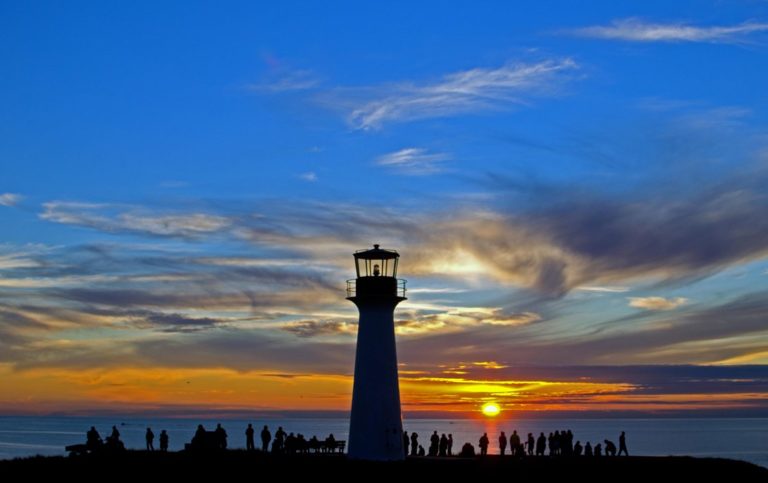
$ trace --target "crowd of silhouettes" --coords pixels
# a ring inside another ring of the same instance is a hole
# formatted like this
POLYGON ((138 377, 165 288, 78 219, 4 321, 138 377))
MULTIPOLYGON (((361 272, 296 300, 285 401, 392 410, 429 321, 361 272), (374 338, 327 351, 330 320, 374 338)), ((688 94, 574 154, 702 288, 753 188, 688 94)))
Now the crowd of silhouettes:
MULTIPOLYGON (((628 455, 625 432, 620 433, 618 450, 615 443, 607 439, 593 446, 590 441, 583 444, 579 441, 574 442, 574 436, 571 430, 567 430, 550 432, 548 436, 541 432, 537 438, 533 433, 529 433, 523 438, 518 434, 516 429, 509 436, 502 430, 498 437, 499 454, 503 456, 507 454, 518 457, 531 456, 607 456, 628 455)), ((439 436, 436 429, 430 437, 429 451, 426 455, 435 457, 452 456, 453 438, 451 434, 439 436)), ((416 432, 411 432, 410 437, 405 430, 403 436, 403 446, 405 455, 416 456, 424 456, 423 449, 418 443, 418 436, 416 432)), ((487 456, 490 443, 489 435, 485 432, 478 440, 479 456, 487 456)), ((459 456, 468 457, 476 455, 475 446, 468 442, 462 446, 459 456)))
MULTIPOLYGON (((515 429, 509 436, 502 430, 498 437, 498 447, 500 456, 510 455, 518 457, 529 456, 559 456, 592 457, 629 455, 626 442, 625 432, 621 432, 617 446, 613 441, 606 439, 593 445, 589 440, 583 444, 578 439, 574 444, 574 435, 569 429, 550 432, 547 437, 543 431, 536 438, 532 432, 522 439, 515 429)), ((261 451, 279 454, 334 453, 345 449, 345 442, 336 440, 332 433, 323 440, 314 435, 308 439, 301 433, 288 433, 280 426, 273 436, 268 426, 264 425, 261 431, 261 451)), ((453 434, 439 434, 436 429, 430 436, 427 452, 419 442, 419 435, 415 432, 403 431, 403 449, 406 456, 448 457, 453 455, 453 434)), ((201 423, 186 448, 192 450, 226 450, 228 434, 221 424, 217 424, 215 430, 207 432, 201 423)), ((86 434, 85 450, 92 452, 104 450, 124 450, 125 446, 120 439, 120 431, 113 425, 111 433, 104 441, 93 425, 86 434)), ((252 424, 248 424, 245 433, 246 451, 256 451, 255 430, 252 424)), ((488 434, 484 433, 478 440, 479 456, 487 456, 490 440, 488 434)), ((146 451, 155 451, 154 443, 155 435, 150 426, 145 431, 146 451)), ((162 430, 159 436, 159 450, 167 453, 169 445, 169 436, 166 430, 162 430)), ((461 447, 460 456, 476 456, 475 446, 468 442, 461 447)))
POLYGON ((419 444, 417 432, 413 432, 409 435, 406 430, 403 433, 403 447, 405 456, 451 456, 453 449, 453 438, 452 434, 447 434, 438 435, 437 430, 430 436, 430 443, 428 452, 419 444))
MULTIPOLYGON (((337 441, 332 433, 322 440, 315 435, 308 439, 302 434, 288 433, 279 426, 273 437, 269 428, 266 424, 261 431, 261 451, 282 454, 313 453, 328 453, 343 452, 346 441, 337 441)), ((228 446, 228 434, 221 424, 217 424, 216 428, 212 431, 207 431, 203 425, 199 424, 196 431, 189 444, 185 445, 185 449, 194 450, 226 450, 228 446)), ((93 425, 86 433, 86 443, 82 445, 71 445, 82 451, 89 452, 95 452, 110 449, 126 449, 120 438, 120 433, 116 426, 112 426, 111 434, 104 441, 93 425)), ((246 451, 255 451, 255 430, 252 424, 248 424, 245 430, 246 451)), ((155 434, 151 427, 147 427, 145 433, 145 450, 155 452, 155 434)), ((167 452, 169 447, 169 436, 166 430, 162 430, 159 436, 159 452, 167 452)))

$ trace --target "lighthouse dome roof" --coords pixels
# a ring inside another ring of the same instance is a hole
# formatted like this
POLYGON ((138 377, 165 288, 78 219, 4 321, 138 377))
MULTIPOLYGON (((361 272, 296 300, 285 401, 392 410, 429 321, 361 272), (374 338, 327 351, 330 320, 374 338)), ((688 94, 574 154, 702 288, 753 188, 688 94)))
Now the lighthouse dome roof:
POLYGON ((357 259, 381 260, 394 259, 399 258, 399 255, 397 251, 393 250, 382 249, 379 244, 373 244, 374 249, 359 250, 354 253, 354 257, 357 259))

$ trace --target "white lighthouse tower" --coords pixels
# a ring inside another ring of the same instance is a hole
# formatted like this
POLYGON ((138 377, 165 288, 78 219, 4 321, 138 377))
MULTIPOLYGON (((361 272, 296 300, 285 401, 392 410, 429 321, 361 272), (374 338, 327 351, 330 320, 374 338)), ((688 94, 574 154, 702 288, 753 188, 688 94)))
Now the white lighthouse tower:
POLYGON ((375 245, 373 249, 357 251, 354 255, 357 275, 356 279, 347 281, 347 299, 355 303, 359 311, 359 318, 348 453, 351 458, 370 460, 404 460, 402 428, 394 322, 394 309, 405 297, 405 281, 396 278, 399 255, 396 251, 382 249, 375 245))

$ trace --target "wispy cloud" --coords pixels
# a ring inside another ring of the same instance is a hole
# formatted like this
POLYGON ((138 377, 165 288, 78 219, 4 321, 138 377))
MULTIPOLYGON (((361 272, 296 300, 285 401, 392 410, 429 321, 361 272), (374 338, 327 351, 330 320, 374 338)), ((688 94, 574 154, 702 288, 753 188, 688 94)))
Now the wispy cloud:
POLYGON ((692 42, 733 43, 744 42, 747 36, 751 34, 768 31, 768 23, 756 22, 745 22, 740 24, 727 26, 720 25, 710 26, 696 26, 685 23, 655 23, 636 18, 616 19, 609 25, 585 27, 566 31, 571 34, 579 36, 604 39, 638 42, 692 42))
POLYGON ((629 291, 629 287, 615 286, 580 286, 575 288, 576 290, 583 291, 591 292, 608 293, 621 293, 629 291))
POLYGON ((281 329, 300 337, 314 337, 322 335, 353 335, 357 333, 357 324, 349 322, 339 321, 328 321, 306 320, 301 320, 284 324, 281 329))
POLYGON ((386 154, 376 159, 376 164, 393 170, 399 173, 407 175, 425 175, 438 173, 443 169, 441 163, 451 158, 445 153, 430 153, 426 149, 413 147, 386 154))
POLYGON ((320 84, 320 80, 312 71, 306 70, 295 70, 278 76, 274 76, 264 82, 247 84, 246 88, 251 91, 278 93, 292 91, 308 90, 316 87, 320 84))
POLYGON ((504 314, 499 314, 499 316, 495 316, 483 319, 482 320, 483 323, 491 325, 504 326, 512 326, 510 327, 526 325, 543 320, 539 314, 531 312, 520 312, 522 313, 504 314))
POLYGON ((21 195, 13 193, 2 193, 0 196, 0 206, 8 206, 8 207, 17 205, 21 201, 23 197, 21 195))
POLYGON ((131 211, 131 207, 119 207, 106 204, 95 204, 72 202, 53 201, 43 204, 44 211, 38 216, 45 220, 59 223, 84 226, 108 232, 133 232, 159 236, 192 237, 220 231, 230 226, 233 221, 226 217, 212 214, 200 213, 158 214, 145 214, 138 211, 131 211), (113 213, 117 210, 128 208, 128 211, 113 213))
POLYGON ((310 182, 314 182, 318 180, 318 177, 316 173, 312 171, 302 173, 299 177, 304 180, 310 182))
POLYGON ((506 108, 514 104, 526 104, 532 96, 556 92, 568 79, 568 74, 579 68, 576 62, 569 58, 533 63, 515 63, 496 68, 478 68, 452 73, 435 82, 418 84, 407 83, 371 88, 373 94, 354 104, 348 119, 355 128, 367 130, 378 128, 387 123, 448 116, 464 113, 506 108))
POLYGON ((646 310, 658 311, 659 310, 671 310, 683 305, 688 302, 688 299, 682 297, 668 298, 656 296, 649 297, 629 297, 629 306, 646 310))

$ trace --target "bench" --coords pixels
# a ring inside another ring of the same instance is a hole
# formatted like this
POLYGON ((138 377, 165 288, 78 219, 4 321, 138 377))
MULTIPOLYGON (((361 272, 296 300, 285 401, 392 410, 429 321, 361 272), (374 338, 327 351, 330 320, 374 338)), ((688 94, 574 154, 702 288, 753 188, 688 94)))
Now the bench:
POLYGON ((87 454, 89 449, 86 444, 76 444, 72 445, 65 446, 65 451, 69 452, 70 456, 87 454))
POLYGON ((123 442, 118 439, 107 438, 107 441, 103 443, 99 442, 96 444, 77 444, 65 446, 65 451, 69 452, 69 456, 77 456, 95 453, 102 454, 118 453, 126 450, 123 442))
POLYGON ((344 453, 346 446, 346 440, 337 440, 336 442, 330 443, 324 441, 320 443, 320 448, 322 452, 333 453, 344 453))

